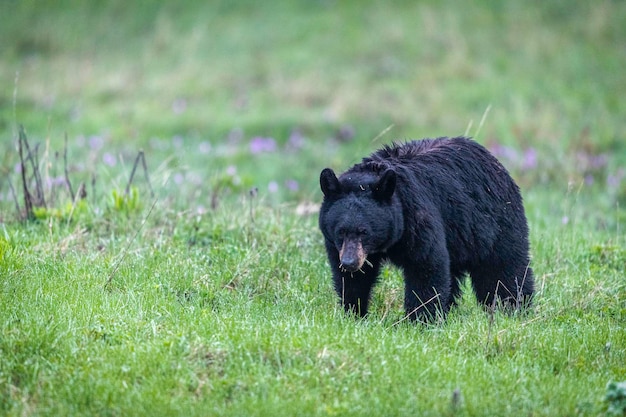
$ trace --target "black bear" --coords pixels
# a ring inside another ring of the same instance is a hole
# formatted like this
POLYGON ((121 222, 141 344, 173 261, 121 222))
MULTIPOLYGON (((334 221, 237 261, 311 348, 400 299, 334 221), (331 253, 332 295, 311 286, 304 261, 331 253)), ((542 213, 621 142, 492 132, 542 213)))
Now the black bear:
POLYGON ((361 316, 366 316, 371 291, 377 280, 382 261, 389 261, 402 269, 405 283, 405 310, 407 318, 424 322, 444 317, 461 293, 460 282, 467 272, 478 300, 490 307, 499 303, 517 308, 529 303, 533 293, 534 282, 529 255, 528 228, 519 188, 501 163, 482 146, 467 137, 451 137, 413 141, 384 147, 338 176, 328 167, 321 172, 320 183, 324 197, 319 216, 319 226, 324 237, 335 289, 345 309, 361 316))

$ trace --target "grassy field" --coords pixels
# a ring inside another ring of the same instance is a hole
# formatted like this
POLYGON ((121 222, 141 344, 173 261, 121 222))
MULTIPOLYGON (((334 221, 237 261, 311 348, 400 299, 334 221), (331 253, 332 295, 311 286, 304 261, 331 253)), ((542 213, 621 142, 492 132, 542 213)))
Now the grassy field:
POLYGON ((459 2, 310 1, 141 3, 117 1, 96 2, 66 1, 0 1, 0 294, 0 415, 276 415, 590 416, 626 414, 626 386, 608 384, 626 380, 626 103, 622 96, 626 88, 626 2, 480 1, 459 9, 459 2), (479 309, 469 289, 443 325, 417 326, 402 320, 402 279, 394 268, 385 269, 367 321, 344 316, 333 292, 316 215, 301 209, 320 202, 319 173, 326 165, 340 171, 383 144, 393 140, 463 134, 472 135, 501 159, 522 188, 529 222, 538 293, 533 311, 513 316, 479 309), (18 148, 20 125, 24 126, 33 157, 27 161, 27 187, 43 192, 27 222, 18 148), (154 196, 140 164, 129 184, 132 167, 142 149, 154 196), (68 177, 77 196, 73 200, 64 179, 68 177))

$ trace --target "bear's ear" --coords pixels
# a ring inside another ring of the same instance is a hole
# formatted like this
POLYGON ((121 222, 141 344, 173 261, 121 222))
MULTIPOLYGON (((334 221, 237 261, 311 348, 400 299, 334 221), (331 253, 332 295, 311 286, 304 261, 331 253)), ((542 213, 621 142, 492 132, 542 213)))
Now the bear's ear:
POLYGON ((320 175, 320 183, 321 189, 323 193, 326 197, 330 197, 336 195, 340 193, 341 187, 339 182, 333 170, 329 168, 325 168, 320 175))
POLYGON ((394 193, 396 185, 396 173, 391 169, 387 169, 380 177, 379 181, 376 184, 372 186, 372 191, 374 198, 380 201, 389 201, 394 193))

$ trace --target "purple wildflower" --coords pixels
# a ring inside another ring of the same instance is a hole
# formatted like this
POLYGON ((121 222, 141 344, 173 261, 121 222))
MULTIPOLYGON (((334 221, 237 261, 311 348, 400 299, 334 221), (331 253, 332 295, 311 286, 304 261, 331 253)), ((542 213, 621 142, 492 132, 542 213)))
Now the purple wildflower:
POLYGON ((106 152, 103 156, 102 158, 104 163, 108 166, 112 167, 116 165, 116 158, 113 154, 106 152))
POLYGON ((305 143, 305 137, 304 137, 299 129, 294 129, 290 134, 287 144, 287 148, 290 150, 295 151, 302 149, 305 143))
POLYGON ((271 181, 268 185, 268 191, 271 193, 275 193, 278 191, 279 187, 278 183, 275 181, 271 181))
POLYGON ((231 176, 235 176, 237 173, 237 169, 235 165, 229 165, 226 169, 226 171, 227 175, 231 176))
POLYGON ((356 131, 353 126, 346 124, 341 126, 338 130, 336 134, 336 139, 341 142, 348 142, 355 138, 356 131))
POLYGON ((289 179, 285 181, 285 185, 288 190, 293 191, 293 192, 298 191, 299 187, 299 185, 297 181, 292 179, 289 179))
POLYGON ((273 138, 267 137, 254 137, 250 142, 250 152, 253 154, 257 154, 267 152, 275 152, 277 148, 276 142, 273 138))
POLYGON ((586 152, 578 152, 576 156, 579 164, 583 170, 585 169, 598 170, 605 167, 608 161, 608 157, 606 154, 594 155, 590 154, 586 152))
POLYGON ((622 168, 619 168, 615 174, 609 174, 607 177, 607 183, 608 187, 615 189, 619 189, 622 179, 626 177, 626 170, 622 168))
POLYGON ((537 164, 537 153, 535 149, 533 148, 528 148, 524 153, 522 164, 522 169, 526 170, 530 170, 536 168, 537 164))
POLYGON ((89 137, 89 146, 92 150, 96 150, 96 151, 102 148, 104 144, 104 139, 102 136, 98 135, 93 135, 89 137))
POLYGON ((58 177, 53 177, 47 178, 46 182, 47 184, 48 189, 50 189, 54 187, 65 186, 66 182, 65 178, 62 176, 56 176, 58 177))
POLYGON ((496 158, 505 160, 514 161, 518 159, 518 154, 513 148, 509 147, 499 144, 494 144, 496 145, 491 146, 489 150, 496 158))
POLYGON ((592 168, 599 169, 603 168, 607 165, 608 161, 608 156, 605 154, 599 154, 601 155, 596 155, 591 157, 590 160, 590 165, 592 168))

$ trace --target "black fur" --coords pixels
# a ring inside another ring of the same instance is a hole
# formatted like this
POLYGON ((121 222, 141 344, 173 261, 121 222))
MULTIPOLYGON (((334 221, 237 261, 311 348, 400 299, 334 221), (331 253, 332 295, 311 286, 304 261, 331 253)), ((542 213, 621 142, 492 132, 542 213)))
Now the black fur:
POLYGON ((478 300, 488 306, 493 306, 497 301, 516 308, 529 303, 533 293, 533 272, 529 265, 528 228, 519 188, 499 161, 482 146, 466 137, 430 139, 386 146, 352 167, 337 178, 331 169, 322 170, 320 183, 324 196, 319 218, 319 225, 324 237, 335 288, 345 309, 363 316, 367 314, 371 291, 378 278, 381 262, 388 260, 403 270, 405 283, 405 312, 409 318, 430 321, 439 316, 444 316, 460 294, 460 281, 467 272, 478 300))

